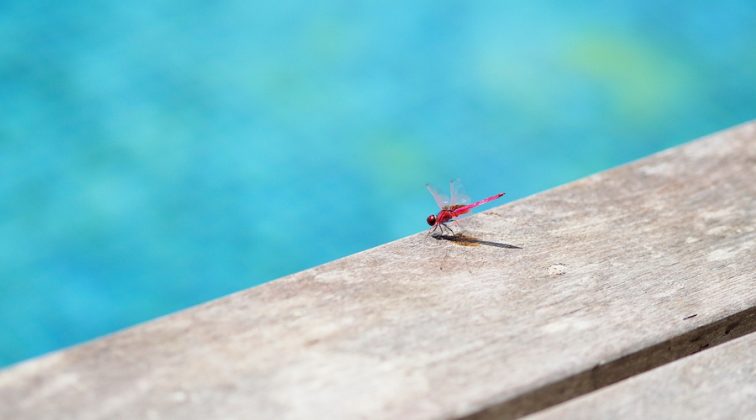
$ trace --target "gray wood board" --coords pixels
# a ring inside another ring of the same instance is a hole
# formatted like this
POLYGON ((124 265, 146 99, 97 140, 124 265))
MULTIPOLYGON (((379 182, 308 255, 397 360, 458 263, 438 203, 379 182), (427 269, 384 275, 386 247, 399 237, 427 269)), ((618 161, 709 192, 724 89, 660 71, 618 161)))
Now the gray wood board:
POLYGON ((458 241, 438 240, 421 233, 256 287, 80 346, 23 363, 0 373, 0 418, 389 418, 510 417, 535 411, 635 373, 754 329, 756 296, 756 121, 468 218, 465 234, 476 239, 458 241))
POLYGON ((529 420, 569 419, 741 419, 756 419, 756 332, 714 348, 677 361, 551 408, 528 417, 529 420))

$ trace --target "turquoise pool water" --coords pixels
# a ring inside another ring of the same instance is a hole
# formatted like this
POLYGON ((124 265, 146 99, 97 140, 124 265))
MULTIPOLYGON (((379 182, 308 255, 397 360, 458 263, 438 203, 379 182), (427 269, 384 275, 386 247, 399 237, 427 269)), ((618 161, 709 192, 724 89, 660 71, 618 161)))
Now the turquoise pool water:
POLYGON ((495 2, 238 2, 209 3, 178 1, 88 2, 26 1, 0 3, 0 268, 0 366, 54 350, 423 230, 434 203, 422 185, 460 177, 474 198, 506 190, 504 203, 756 117, 756 3, 750 0, 709 2, 645 1, 594 3, 563 1, 495 2))

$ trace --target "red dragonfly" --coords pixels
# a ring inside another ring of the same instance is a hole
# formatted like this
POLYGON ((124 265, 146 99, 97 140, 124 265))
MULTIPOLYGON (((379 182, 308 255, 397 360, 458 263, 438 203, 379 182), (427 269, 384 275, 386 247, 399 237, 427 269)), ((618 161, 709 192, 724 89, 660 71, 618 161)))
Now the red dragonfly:
POLYGON ((435 232, 439 228, 443 234, 444 229, 448 229, 454 236, 454 232, 446 223, 453 222, 457 223, 455 219, 469 212, 474 208, 502 197, 506 193, 500 193, 467 205, 469 200, 467 196, 462 193, 462 188, 460 182, 452 180, 450 183, 450 199, 440 194, 428 183, 426 187, 433 197, 440 209, 439 213, 429 215, 426 220, 428 224, 432 227, 428 234, 435 232))

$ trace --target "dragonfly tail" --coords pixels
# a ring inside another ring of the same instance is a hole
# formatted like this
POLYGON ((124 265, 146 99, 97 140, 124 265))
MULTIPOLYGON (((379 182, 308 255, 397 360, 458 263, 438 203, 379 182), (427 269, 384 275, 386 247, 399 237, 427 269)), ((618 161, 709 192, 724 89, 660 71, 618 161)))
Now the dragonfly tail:
POLYGON ((461 214, 465 213, 472 209, 481 205, 497 199, 505 195, 506 194, 502 192, 497 194, 475 202, 471 204, 467 205, 456 210, 456 213, 461 214))

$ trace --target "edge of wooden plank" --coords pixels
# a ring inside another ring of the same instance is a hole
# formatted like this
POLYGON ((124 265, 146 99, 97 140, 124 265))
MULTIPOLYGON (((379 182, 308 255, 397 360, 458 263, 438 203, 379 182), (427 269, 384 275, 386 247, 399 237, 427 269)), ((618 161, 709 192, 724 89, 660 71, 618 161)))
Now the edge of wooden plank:
POLYGON ((583 371, 560 380, 529 391, 517 397, 486 408, 462 418, 469 419, 495 419, 516 418, 541 411, 600 389, 667 364, 747 335, 756 332, 756 307, 752 307, 710 324, 705 325, 657 344, 626 355, 618 359, 595 365, 592 369, 583 371))
POLYGON ((528 420, 540 420, 569 418, 592 419, 643 418, 690 418, 723 419, 750 418, 756 413, 756 358, 752 355, 756 346, 756 334, 752 333, 699 353, 670 363, 628 379, 528 416, 528 420))

